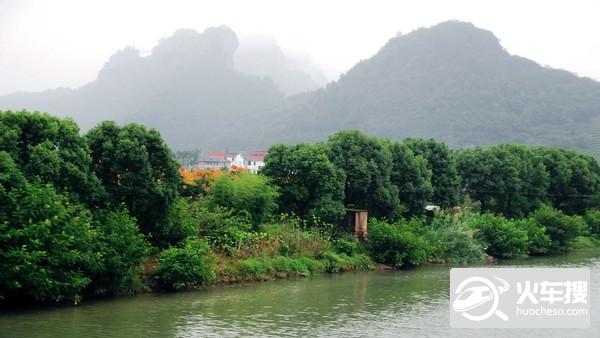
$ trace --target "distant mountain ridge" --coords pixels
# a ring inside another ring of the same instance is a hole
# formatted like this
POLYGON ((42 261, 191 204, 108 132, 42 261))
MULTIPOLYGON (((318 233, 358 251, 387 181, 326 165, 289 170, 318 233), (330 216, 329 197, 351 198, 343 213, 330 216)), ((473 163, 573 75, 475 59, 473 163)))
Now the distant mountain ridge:
MULTIPOLYGON (((239 43, 234 32, 225 26, 210 28, 202 33, 184 29, 159 43, 148 57, 141 57, 135 49, 127 48, 113 55, 95 81, 78 89, 63 89, 31 94, 18 94, 0 97, 0 109, 36 109, 64 116, 73 116, 85 129, 104 119, 139 122, 158 128, 174 149, 220 149, 227 148, 245 150, 264 148, 274 143, 322 140, 335 131, 343 129, 358 129, 370 134, 397 139, 408 137, 435 137, 457 147, 513 142, 535 145, 540 144, 570 148, 597 154, 600 124, 600 83, 560 70, 545 68, 530 60, 509 54, 492 33, 464 22, 450 21, 392 38, 376 55, 359 63, 335 81, 322 88, 286 98, 272 79, 243 74, 235 68, 234 55, 239 43)), ((279 83, 290 73, 280 72, 279 83)))
POLYGON ((553 145, 592 151, 590 126, 594 124, 594 118, 600 117, 600 82, 578 77, 566 71, 544 68, 532 61, 507 53, 492 33, 463 22, 450 21, 393 38, 373 57, 357 64, 337 81, 318 91, 297 97, 289 102, 290 115, 279 125, 284 127, 279 132, 282 137, 295 130, 294 140, 322 139, 338 129, 359 129, 370 134, 393 138, 416 137, 434 137, 445 141, 455 147, 463 147, 510 142, 553 145))

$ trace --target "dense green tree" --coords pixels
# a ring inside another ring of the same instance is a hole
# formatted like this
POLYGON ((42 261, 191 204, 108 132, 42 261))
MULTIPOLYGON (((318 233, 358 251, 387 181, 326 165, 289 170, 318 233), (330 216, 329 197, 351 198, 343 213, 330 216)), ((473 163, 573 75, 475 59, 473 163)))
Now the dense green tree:
POLYGON ((419 155, 425 158, 427 167, 431 172, 431 185, 433 190, 431 199, 435 203, 445 208, 456 206, 460 200, 460 180, 451 151, 445 143, 431 139, 417 139, 409 138, 403 142, 412 150, 415 155, 419 155))
POLYGON ((156 130, 148 130, 141 125, 131 124, 121 127, 112 122, 104 122, 87 132, 86 136, 92 155, 92 167, 102 182, 113 205, 125 204, 131 215, 137 219, 143 232, 151 237, 154 244, 163 240, 156 235, 164 232, 159 229, 167 224, 169 211, 177 196, 181 178, 178 170, 178 166, 171 152, 156 130))
POLYGON ((365 135, 357 131, 341 131, 330 137, 327 143, 330 149, 329 156, 331 161, 345 173, 345 205, 367 209, 372 216, 395 218, 400 216, 402 211, 398 194, 398 188, 392 184, 390 179, 393 165, 392 154, 380 140, 365 135))
POLYGON ((278 187, 280 194, 278 199, 279 211, 286 213, 293 213, 304 219, 310 219, 315 216, 326 222, 334 223, 344 215, 344 173, 329 160, 326 147, 321 144, 315 145, 300 144, 296 145, 276 145, 271 147, 265 161, 265 165, 260 172, 265 175, 278 187))
POLYGON ((387 144, 392 156, 392 170, 390 178, 391 182, 398 188, 399 195, 399 199, 402 205, 403 214, 409 216, 423 214, 426 202, 430 200, 432 196, 432 172, 427 165, 427 161, 420 155, 416 156, 410 148, 405 144, 397 142, 387 144))
POLYGON ((94 249, 97 235, 91 224, 91 216, 89 212, 78 205, 70 203, 67 198, 57 193, 52 184, 42 183, 37 179, 30 183, 25 179, 8 153, 1 151, 0 156, 0 299, 11 301, 52 301, 71 300, 77 302, 91 280, 89 274, 100 270, 99 261, 94 249))
POLYGON ((78 127, 72 120, 62 119, 45 114, 22 111, 16 112, 6 111, 0 113, 0 151, 5 151, 11 156, 26 178, 31 179, 35 177, 39 178, 41 182, 53 184, 57 191, 67 193, 75 202, 84 202, 91 205, 99 203, 103 195, 103 190, 101 185, 90 166, 91 161, 89 149, 84 138, 80 136, 78 127))
POLYGON ((490 211, 494 213, 501 213, 508 217, 523 217, 540 206, 545 201, 549 182, 548 174, 541 160, 527 147, 519 145, 500 145, 485 149, 480 148, 458 151, 457 156, 458 169, 467 193, 472 197, 480 202, 482 211, 490 211))
POLYGON ((548 199, 552 206, 569 214, 583 214, 587 208, 594 206, 594 195, 600 193, 600 167, 596 159, 588 155, 580 154, 573 151, 547 147, 540 147, 535 149, 535 153, 541 158, 547 171, 548 171, 550 180, 548 191, 548 199))

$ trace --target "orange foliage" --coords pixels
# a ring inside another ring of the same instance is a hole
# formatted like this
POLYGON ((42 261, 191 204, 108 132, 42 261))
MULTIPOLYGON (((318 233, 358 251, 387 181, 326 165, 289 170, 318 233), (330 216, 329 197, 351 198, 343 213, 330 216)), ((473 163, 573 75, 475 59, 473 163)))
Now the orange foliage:
POLYGON ((204 184, 212 182, 213 180, 221 174, 221 170, 207 169, 198 169, 190 171, 184 168, 180 168, 180 173, 182 177, 183 183, 187 185, 194 185, 198 183, 204 184))
POLYGON ((219 176, 223 174, 229 175, 235 180, 240 174, 248 172, 248 169, 236 166, 232 166, 231 170, 223 169, 201 169, 189 170, 185 168, 180 168, 180 174, 182 178, 182 182, 184 185, 184 189, 190 189, 193 187, 199 188, 206 193, 209 189, 213 181, 219 176), (189 188, 185 188, 186 185, 189 188))

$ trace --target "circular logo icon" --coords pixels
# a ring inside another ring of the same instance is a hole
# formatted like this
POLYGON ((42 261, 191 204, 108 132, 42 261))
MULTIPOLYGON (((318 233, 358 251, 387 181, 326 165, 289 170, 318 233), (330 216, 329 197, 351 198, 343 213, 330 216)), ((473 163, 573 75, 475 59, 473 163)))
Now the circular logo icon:
POLYGON ((500 295, 509 290, 509 284, 501 278, 493 277, 502 284, 497 287, 492 281, 483 277, 475 276, 463 280, 458 286, 455 291, 456 296, 453 302, 452 307, 454 311, 460 312, 463 317, 473 321, 481 321, 489 318, 494 314, 503 320, 508 320, 508 316, 498 309, 500 295), (484 312, 482 309, 488 309, 484 312))

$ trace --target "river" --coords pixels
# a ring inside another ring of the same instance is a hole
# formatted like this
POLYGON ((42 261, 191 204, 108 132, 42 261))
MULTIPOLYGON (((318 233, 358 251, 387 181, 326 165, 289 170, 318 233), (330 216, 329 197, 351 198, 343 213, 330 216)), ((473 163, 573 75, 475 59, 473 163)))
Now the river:
POLYGON ((383 336, 406 337, 561 337, 600 337, 600 252, 580 251, 565 256, 521 259, 498 262, 503 266, 562 267, 589 267, 591 271, 591 312, 592 323, 590 329, 528 329, 480 330, 450 329, 449 324, 449 267, 431 266, 392 272, 363 272, 320 275, 304 279, 268 282, 244 286, 212 288, 207 290, 176 293, 150 294, 85 302, 78 307, 66 306, 0 312, 0 337, 205 337, 240 336, 379 337, 383 336))

